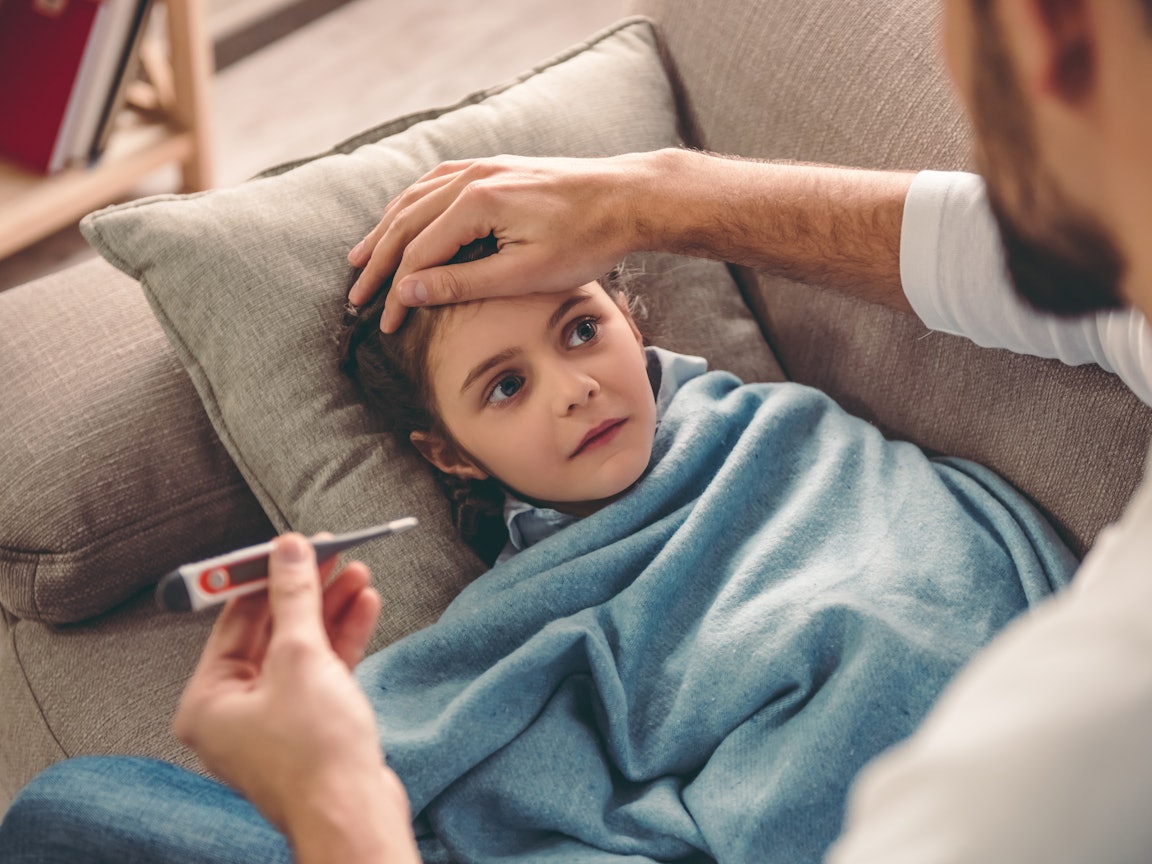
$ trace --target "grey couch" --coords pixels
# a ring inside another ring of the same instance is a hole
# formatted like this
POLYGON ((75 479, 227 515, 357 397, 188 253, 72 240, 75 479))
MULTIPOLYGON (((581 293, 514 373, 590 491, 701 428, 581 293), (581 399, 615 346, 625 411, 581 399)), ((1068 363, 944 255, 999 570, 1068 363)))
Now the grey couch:
MULTIPOLYGON (((330 519, 363 499, 347 485, 362 460, 372 462, 388 516, 416 512, 425 524, 417 538, 388 547, 370 562, 389 608, 375 643, 382 644, 428 622, 480 566, 456 540, 435 492, 408 457, 369 443, 355 466, 341 455, 316 455, 333 435, 278 442, 272 454, 258 450, 291 420, 260 401, 279 369, 232 361, 264 328, 235 341, 261 270, 284 266, 285 249, 273 249, 243 274, 222 271, 238 226, 273 218, 284 237, 310 215, 291 210, 303 190, 334 211, 299 234, 317 243, 299 258, 323 261, 323 270, 269 289, 276 299, 300 287, 300 328, 337 311, 348 277, 342 254, 371 225, 387 197, 442 156, 491 151, 607 153, 676 143, 744 156, 890 168, 964 168, 968 158, 967 129, 938 63, 936 0, 722 0, 634 0, 629 11, 652 17, 654 28, 634 22, 452 108, 388 122, 311 163, 281 167, 237 191, 120 209, 89 221, 85 230, 106 256, 0 295, 0 811, 32 775, 57 760, 89 752, 146 754, 196 765, 170 735, 169 718, 211 623, 211 615, 170 615, 154 608, 150 585, 176 564, 267 538, 283 528, 341 530, 330 519), (623 62, 643 80, 643 88, 613 65, 623 62), (363 201, 340 189, 370 188, 363 201), (579 115, 580 136, 564 127, 579 115), (376 170, 387 182, 363 183, 376 170)), ((980 349, 954 337, 927 333, 917 320, 822 289, 736 268, 655 257, 643 261, 659 343, 700 353, 748 378, 788 378, 818 386, 890 435, 989 464, 1026 492, 1080 551, 1120 512, 1134 486, 1152 429, 1152 415, 1109 373, 980 349)), ((316 388, 289 397, 304 402, 316 388)))

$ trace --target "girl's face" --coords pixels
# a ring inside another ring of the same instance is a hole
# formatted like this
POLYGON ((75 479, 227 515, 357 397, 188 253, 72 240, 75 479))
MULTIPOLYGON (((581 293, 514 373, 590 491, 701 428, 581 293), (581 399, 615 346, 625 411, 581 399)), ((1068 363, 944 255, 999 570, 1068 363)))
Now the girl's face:
POLYGON ((641 337, 631 317, 595 282, 564 293, 528 295, 464 304, 443 310, 429 355, 432 390, 439 417, 456 444, 433 435, 412 432, 412 440, 422 454, 443 471, 476 480, 492 476, 529 501, 577 514, 589 513, 629 488, 644 472, 650 458, 656 423, 656 411, 641 337))

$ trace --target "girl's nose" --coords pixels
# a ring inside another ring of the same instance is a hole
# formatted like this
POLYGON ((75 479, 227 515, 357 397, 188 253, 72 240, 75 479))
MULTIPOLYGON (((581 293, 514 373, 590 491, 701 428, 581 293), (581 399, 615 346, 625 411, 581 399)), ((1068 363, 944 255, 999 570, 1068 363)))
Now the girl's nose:
POLYGON ((562 371, 556 384, 556 407, 559 415, 564 416, 585 405, 600 391, 600 386, 596 378, 575 367, 565 367, 562 371))

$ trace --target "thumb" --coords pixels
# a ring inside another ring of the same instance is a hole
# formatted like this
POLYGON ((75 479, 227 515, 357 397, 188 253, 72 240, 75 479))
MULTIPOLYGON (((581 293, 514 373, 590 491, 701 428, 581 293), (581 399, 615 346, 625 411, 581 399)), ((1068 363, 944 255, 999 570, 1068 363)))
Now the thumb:
POLYGON ((496 289, 497 284, 491 272, 499 253, 492 256, 476 261, 428 268, 405 276, 397 287, 400 301, 407 306, 440 305, 464 302, 500 294, 496 289))
POLYGON ((386 333, 396 332, 402 323, 409 307, 446 305, 491 297, 520 293, 514 286, 525 286, 535 284, 510 262, 507 252, 498 252, 488 257, 470 262, 437 266, 413 272, 403 277, 388 293, 381 319, 381 329, 386 333))
POLYGON ((319 574, 312 545, 300 534, 290 533, 275 539, 269 561, 268 598, 272 621, 272 641, 287 637, 308 642, 325 641, 322 614, 322 594, 319 574))

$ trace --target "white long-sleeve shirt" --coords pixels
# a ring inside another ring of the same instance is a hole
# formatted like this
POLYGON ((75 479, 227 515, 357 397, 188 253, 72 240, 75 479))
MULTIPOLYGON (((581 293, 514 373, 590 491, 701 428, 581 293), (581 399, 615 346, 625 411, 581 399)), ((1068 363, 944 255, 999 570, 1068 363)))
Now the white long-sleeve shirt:
POLYGON ((930 329, 962 335, 979 345, 1061 360, 1070 365, 1094 363, 1119 376, 1142 401, 1152 406, 1152 327, 1141 313, 1134 310, 1113 311, 1072 319, 1039 313, 1026 304, 1011 288, 995 222, 989 209, 982 178, 973 174, 925 171, 917 175, 906 198, 901 239, 901 279, 908 301, 930 329))
MULTIPOLYGON (((1070 589, 1018 619, 963 671, 912 738, 867 766, 852 790, 845 833, 829 853, 829 864, 1030 864, 1148 864, 1152 857, 1152 479, 1146 476, 1119 523, 1102 532, 1070 589)), ((1152 404, 1152 331, 1137 312, 1113 312, 1073 321, 1040 315, 1015 298, 981 180, 973 175, 926 172, 916 177, 905 204, 901 249, 901 275, 909 301, 929 327, 966 336, 979 344, 1057 358, 1072 364, 1094 362, 1118 374, 1145 403, 1152 404)))

